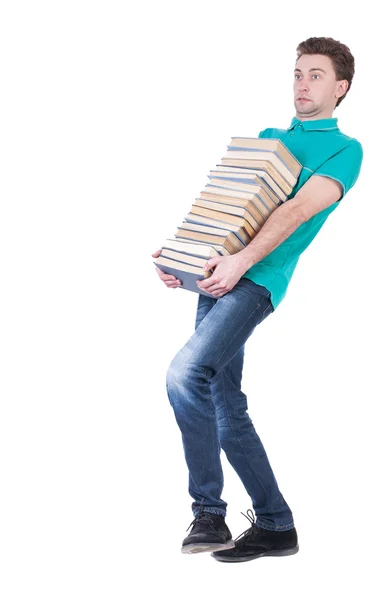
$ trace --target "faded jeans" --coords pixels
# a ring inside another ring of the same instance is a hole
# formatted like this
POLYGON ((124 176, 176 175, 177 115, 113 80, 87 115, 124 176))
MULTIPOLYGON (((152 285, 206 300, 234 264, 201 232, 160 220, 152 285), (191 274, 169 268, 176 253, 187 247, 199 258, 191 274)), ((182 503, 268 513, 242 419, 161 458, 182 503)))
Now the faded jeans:
POLYGON ((287 530, 294 527, 293 515, 279 488, 263 445, 247 412, 247 397, 241 390, 241 384, 244 355, 244 344, 254 330, 273 310, 268 289, 242 277, 231 291, 218 299, 199 294, 195 328, 195 332, 171 362, 167 372, 166 386, 169 400, 182 435, 183 448, 189 473, 189 494, 193 498, 192 511, 195 516, 202 506, 203 510, 225 515, 227 504, 221 497, 224 481, 220 452, 222 447, 228 460, 240 478, 251 499, 256 518, 256 525, 269 530, 287 530))

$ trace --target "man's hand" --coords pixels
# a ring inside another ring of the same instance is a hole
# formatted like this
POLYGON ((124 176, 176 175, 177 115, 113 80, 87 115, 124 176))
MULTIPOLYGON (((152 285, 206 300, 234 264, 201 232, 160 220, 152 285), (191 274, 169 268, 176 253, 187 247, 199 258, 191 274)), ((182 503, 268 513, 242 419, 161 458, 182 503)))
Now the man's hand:
POLYGON ((213 274, 204 280, 196 281, 199 288, 206 291, 216 297, 221 297, 232 289, 237 283, 242 276, 249 268, 244 256, 241 256, 241 251, 233 255, 214 257, 208 260, 204 268, 207 270, 215 267, 213 274))
MULTIPOLYGON (((175 276, 168 274, 166 274, 161 270, 157 267, 156 266, 156 270, 160 278, 165 284, 168 288, 176 288, 182 285, 182 282, 175 277, 175 276)), ((161 251, 161 249, 158 250, 152 254, 152 257, 156 258, 160 255, 161 251)))

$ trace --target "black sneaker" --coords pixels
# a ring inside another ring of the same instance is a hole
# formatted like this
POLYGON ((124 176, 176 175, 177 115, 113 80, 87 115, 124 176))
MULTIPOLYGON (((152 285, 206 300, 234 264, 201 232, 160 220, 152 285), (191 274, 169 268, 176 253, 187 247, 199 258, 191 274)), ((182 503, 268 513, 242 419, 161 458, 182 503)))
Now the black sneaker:
POLYGON ((234 544, 231 533, 225 522, 225 517, 202 509, 197 514, 187 530, 193 525, 191 532, 183 541, 181 551, 183 553, 192 553, 216 550, 221 550, 234 548, 234 544))
POLYGON ((252 524, 250 528, 244 532, 234 540, 235 548, 219 551, 212 552, 212 556, 217 560, 227 562, 241 562, 250 560, 264 556, 283 556, 297 553, 299 549, 297 534, 295 527, 289 530, 281 531, 272 531, 261 528, 255 524, 256 520, 253 512, 249 509, 246 514, 242 513, 252 524), (248 517, 250 512, 251 518, 248 517))

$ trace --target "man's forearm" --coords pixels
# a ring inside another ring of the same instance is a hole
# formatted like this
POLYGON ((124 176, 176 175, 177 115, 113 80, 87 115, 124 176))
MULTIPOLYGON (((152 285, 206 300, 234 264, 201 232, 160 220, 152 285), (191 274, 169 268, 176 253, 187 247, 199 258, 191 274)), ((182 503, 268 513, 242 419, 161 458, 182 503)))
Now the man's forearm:
POLYGON ((253 265, 261 260, 269 254, 295 231, 305 220, 302 214, 298 209, 290 207, 290 201, 287 201, 278 207, 270 216, 257 234, 249 244, 239 253, 244 261, 245 272, 253 265))

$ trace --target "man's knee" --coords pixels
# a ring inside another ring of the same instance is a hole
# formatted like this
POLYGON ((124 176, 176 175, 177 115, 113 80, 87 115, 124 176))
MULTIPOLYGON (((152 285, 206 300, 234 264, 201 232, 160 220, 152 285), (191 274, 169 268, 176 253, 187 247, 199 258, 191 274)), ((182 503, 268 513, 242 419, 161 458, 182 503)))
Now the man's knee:
POLYGON ((209 380, 213 373, 213 369, 199 365, 198 363, 185 361, 183 356, 180 351, 174 358, 169 365, 166 375, 166 386, 168 393, 170 402, 173 403, 173 397, 186 403, 186 399, 190 397, 191 393, 195 391, 195 386, 208 384, 209 380))
POLYGON ((177 354, 170 364, 167 370, 166 377, 166 387, 170 386, 174 387, 181 380, 182 374, 182 370, 180 366, 180 362, 178 361, 177 354))

